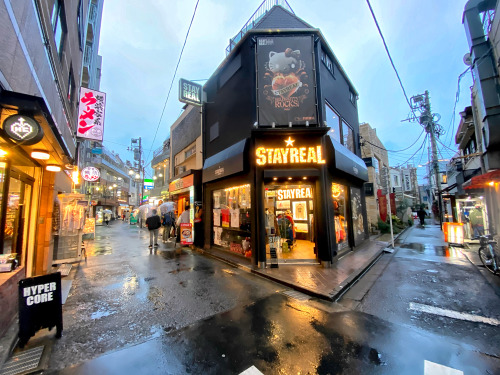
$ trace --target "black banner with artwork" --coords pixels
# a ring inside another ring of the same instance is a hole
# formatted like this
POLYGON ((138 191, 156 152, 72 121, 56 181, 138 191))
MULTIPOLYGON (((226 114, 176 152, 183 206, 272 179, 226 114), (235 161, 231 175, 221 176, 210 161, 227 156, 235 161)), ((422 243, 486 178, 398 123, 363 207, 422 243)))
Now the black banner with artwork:
POLYGON ((294 125, 317 124, 316 103, 314 81, 313 41, 312 36, 274 36, 257 38, 257 73, 259 117, 259 125, 265 125, 288 126, 290 122, 294 125))

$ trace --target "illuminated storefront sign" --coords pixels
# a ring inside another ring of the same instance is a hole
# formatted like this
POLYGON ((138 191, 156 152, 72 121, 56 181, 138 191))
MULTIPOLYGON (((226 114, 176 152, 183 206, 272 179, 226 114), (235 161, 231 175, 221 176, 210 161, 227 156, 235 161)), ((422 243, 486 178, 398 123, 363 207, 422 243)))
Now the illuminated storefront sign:
POLYGON ((287 147, 281 148, 271 148, 259 147, 256 149, 257 165, 276 164, 303 164, 307 163, 318 164, 325 164, 325 161, 322 156, 322 150, 321 145, 305 147, 293 147, 294 139, 293 141, 290 136, 285 142, 287 147))
POLYGON ((277 190, 277 199, 280 200, 299 199, 303 199, 312 198, 312 191, 310 187, 305 188, 288 189, 284 190, 277 190))
POLYGON ((77 136, 83 138, 100 141, 103 139, 106 94, 101 92, 82 87, 80 90, 80 95, 78 119, 77 136))
POLYGON ((189 104, 196 105, 202 105, 202 96, 201 98, 202 90, 202 86, 198 84, 181 78, 179 81, 179 101, 189 104))
POLYGON ((183 189, 187 188, 193 185, 194 181, 194 174, 193 176, 192 174, 187 176, 180 179, 178 179, 174 181, 169 184, 169 191, 172 192, 183 189))
POLYGON ((3 128, 6 134, 9 138, 17 143, 21 143, 25 145, 32 145, 39 142, 43 137, 43 132, 38 122, 34 119, 30 117, 18 114, 10 116, 5 119, 3 123, 3 128))
POLYGON ((94 167, 89 166, 84 168, 83 168, 81 172, 82 177, 85 181, 92 182, 98 181, 100 177, 100 173, 99 169, 94 167))

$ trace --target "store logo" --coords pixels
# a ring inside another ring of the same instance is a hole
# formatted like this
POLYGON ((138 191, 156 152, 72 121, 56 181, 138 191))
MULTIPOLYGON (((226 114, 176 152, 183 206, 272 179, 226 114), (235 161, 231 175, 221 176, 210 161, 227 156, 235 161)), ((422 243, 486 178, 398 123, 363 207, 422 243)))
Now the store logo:
POLYGON ((284 141, 287 147, 281 148, 270 148, 258 147, 256 150, 257 164, 262 166, 268 164, 296 164, 298 163, 303 164, 307 163, 318 164, 325 164, 326 162, 322 157, 322 150, 321 146, 303 147, 293 147, 294 140, 290 137, 284 141))
POLYGON ((281 190, 281 189, 277 191, 277 199, 280 200, 298 199, 302 199, 313 198, 311 188, 308 187, 306 188, 289 189, 281 190))
POLYGON ((82 177, 85 181, 92 182, 98 181, 100 177, 100 173, 99 169, 94 167, 89 166, 82 169, 81 173, 82 177))
POLYGON ((27 145, 31 145, 39 142, 43 137, 43 132, 40 126, 36 120, 30 117, 22 115, 17 114, 6 118, 3 124, 3 128, 8 137, 13 141, 27 145))

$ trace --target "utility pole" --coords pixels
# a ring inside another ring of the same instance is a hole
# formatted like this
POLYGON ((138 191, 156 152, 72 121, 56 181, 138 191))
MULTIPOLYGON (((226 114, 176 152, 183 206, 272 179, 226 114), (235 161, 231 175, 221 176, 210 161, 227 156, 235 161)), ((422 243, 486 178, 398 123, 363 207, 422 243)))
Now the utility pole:
MULTIPOLYGON (((443 133, 440 125, 436 123, 440 118, 439 114, 431 112, 431 107, 429 97, 429 92, 426 90, 424 94, 414 96, 409 100, 411 101, 413 110, 419 110, 421 114, 418 119, 419 122, 430 137, 432 154, 432 166, 429 172, 429 182, 432 189, 432 181, 431 174, 434 174, 435 182, 437 190, 437 196, 439 212, 439 220, 441 228, 442 226, 442 200, 441 183, 437 150, 436 137, 443 133)), ((417 120, 416 115, 413 111, 408 120, 412 121, 417 120)))

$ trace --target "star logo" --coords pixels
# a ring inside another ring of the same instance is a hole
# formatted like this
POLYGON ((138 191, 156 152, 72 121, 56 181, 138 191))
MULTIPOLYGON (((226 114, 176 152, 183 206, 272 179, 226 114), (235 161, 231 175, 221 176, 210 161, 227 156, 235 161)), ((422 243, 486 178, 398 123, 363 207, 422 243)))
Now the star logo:
POLYGON ((287 147, 293 147, 294 139, 293 141, 289 135, 289 138, 286 140, 285 140, 287 147))

